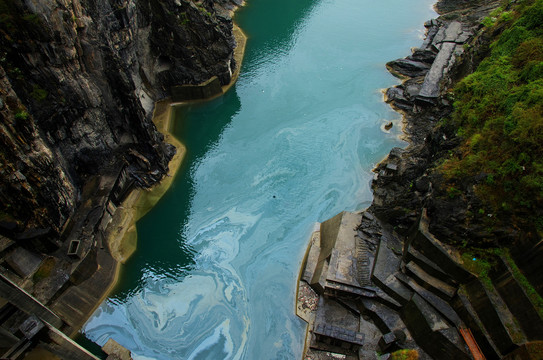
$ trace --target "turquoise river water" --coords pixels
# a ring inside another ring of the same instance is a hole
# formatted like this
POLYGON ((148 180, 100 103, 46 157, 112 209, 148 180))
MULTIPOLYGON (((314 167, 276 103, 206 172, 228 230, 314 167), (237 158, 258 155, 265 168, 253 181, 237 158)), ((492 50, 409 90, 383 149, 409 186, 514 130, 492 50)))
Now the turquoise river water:
POLYGON ((299 267, 315 222, 324 221, 341 211, 362 209, 371 203, 372 168, 395 146, 405 146, 399 139, 399 125, 389 133, 382 130, 384 122, 392 121, 399 124, 400 116, 383 103, 381 90, 398 82, 385 69, 385 62, 408 55, 411 47, 420 45, 424 31, 423 23, 436 15, 431 8, 432 0, 251 0, 237 12, 235 20, 249 37, 241 75, 236 85, 220 99, 176 109, 175 132, 188 149, 187 157, 170 190, 154 209, 138 223, 138 250, 122 269, 120 284, 86 324, 82 333, 101 346, 111 337, 132 351, 135 359, 301 359, 306 324, 295 315, 295 290, 299 267))

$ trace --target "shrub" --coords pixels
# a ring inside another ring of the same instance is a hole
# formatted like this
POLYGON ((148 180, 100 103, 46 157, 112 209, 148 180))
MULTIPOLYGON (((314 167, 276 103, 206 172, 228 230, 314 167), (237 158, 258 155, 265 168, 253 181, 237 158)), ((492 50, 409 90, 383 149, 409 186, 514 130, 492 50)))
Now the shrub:
POLYGON ((24 110, 20 110, 16 112, 14 116, 16 120, 27 120, 29 116, 29 114, 24 110))
POLYGON ((45 100, 47 98, 48 94, 48 92, 37 85, 34 85, 32 90, 31 95, 35 100, 40 101, 40 102, 45 100))
POLYGON ((489 22, 496 16, 510 21, 515 13, 518 18, 491 44, 491 54, 482 62, 474 73, 464 78, 454 89, 454 109, 452 120, 464 140, 461 146, 461 156, 447 159, 439 168, 450 183, 446 187, 448 196, 452 198, 459 195, 453 183, 462 183, 462 177, 484 175, 484 180, 476 189, 476 193, 489 209, 498 210, 517 211, 523 214, 514 218, 534 224, 543 213, 543 154, 543 0, 536 0, 531 6, 524 2, 518 2, 516 10, 505 12, 501 9, 491 15, 489 22), (534 210, 527 218, 523 207, 534 210))

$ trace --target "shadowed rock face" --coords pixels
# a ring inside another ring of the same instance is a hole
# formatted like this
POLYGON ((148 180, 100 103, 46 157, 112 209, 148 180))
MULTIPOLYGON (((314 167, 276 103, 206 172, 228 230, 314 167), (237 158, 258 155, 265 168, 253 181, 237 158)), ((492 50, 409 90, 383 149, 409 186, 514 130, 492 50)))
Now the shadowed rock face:
POLYGON ((154 101, 168 95, 172 85, 196 84, 216 75, 222 84, 229 83, 234 67, 232 23, 226 10, 232 6, 227 2, 204 1, 198 4, 182 0, 65 0, 59 1, 27 0, 1 0, 0 9, 3 17, 0 23, 0 112, 2 116, 0 127, 0 200, 2 208, 0 215, 0 230, 9 237, 29 238, 49 232, 58 235, 82 198, 82 188, 90 177, 127 165, 130 174, 139 186, 149 187, 165 174, 174 149, 164 143, 150 120, 154 101))

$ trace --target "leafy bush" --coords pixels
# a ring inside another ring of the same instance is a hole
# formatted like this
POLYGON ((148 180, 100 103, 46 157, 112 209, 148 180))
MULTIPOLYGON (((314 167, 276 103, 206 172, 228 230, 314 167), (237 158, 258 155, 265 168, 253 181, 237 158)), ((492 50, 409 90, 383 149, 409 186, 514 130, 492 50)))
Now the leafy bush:
POLYGON ((29 114, 24 110, 20 110, 15 113, 14 118, 17 120, 24 120, 28 119, 29 114))
MULTIPOLYGON (((452 119, 465 141, 462 146, 461 156, 449 158, 441 166, 441 170, 453 185, 461 177, 482 175, 483 182, 477 185, 476 193, 490 208, 525 213, 518 217, 533 224, 542 216, 543 206, 543 0, 537 0, 528 7, 524 1, 522 11, 516 9, 517 19, 499 37, 491 46, 491 54, 481 63, 476 71, 462 80, 455 89, 455 108, 452 119)), ((513 19, 513 11, 503 12, 490 15, 513 19)), ((449 196, 456 196, 456 192, 449 187, 449 196)))
POLYGON ((35 100, 40 101, 40 102, 45 100, 47 98, 48 94, 48 92, 37 85, 34 85, 32 90, 31 95, 35 100))

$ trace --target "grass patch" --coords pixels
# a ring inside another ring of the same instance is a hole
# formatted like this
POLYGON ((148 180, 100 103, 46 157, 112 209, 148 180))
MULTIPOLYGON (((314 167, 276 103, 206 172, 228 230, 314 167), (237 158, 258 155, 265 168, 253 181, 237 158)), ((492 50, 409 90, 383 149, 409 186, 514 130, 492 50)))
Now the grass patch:
POLYGON ((483 250, 473 250, 462 253, 461 258, 463 262, 464 267, 473 274, 477 275, 485 287, 492 290, 493 286, 490 276, 490 272, 493 267, 495 263, 494 256, 491 251, 483 250))
POLYGON ((54 268, 56 264, 56 260, 52 257, 47 257, 42 263, 40 267, 35 273, 33 277, 34 282, 36 283, 50 276, 52 271, 54 268))
POLYGON ((419 356, 417 351, 412 349, 402 349, 396 351, 392 353, 390 359, 393 360, 418 360, 419 356))
POLYGON ((520 270, 512 258, 508 250, 504 250, 502 254, 504 258, 512 270, 513 276, 524 290, 532 303, 536 309, 540 318, 543 320, 543 298, 539 294, 533 287, 529 281, 520 270))
POLYGON ((24 110, 20 110, 15 113, 14 118, 17 120, 27 120, 29 116, 28 112, 24 110))

